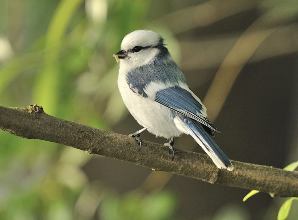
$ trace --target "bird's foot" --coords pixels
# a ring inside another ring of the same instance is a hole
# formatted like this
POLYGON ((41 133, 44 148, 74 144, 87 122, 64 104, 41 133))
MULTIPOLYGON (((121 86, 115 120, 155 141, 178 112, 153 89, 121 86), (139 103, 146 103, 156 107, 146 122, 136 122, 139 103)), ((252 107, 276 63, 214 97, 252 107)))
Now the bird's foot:
POLYGON ((129 134, 130 137, 134 138, 134 139, 138 145, 140 149, 142 147, 142 143, 143 143, 142 139, 140 138, 140 134, 135 134, 137 135, 133 134, 129 134))
POLYGON ((140 134, 146 130, 146 128, 144 128, 142 129, 137 131, 131 134, 128 135, 133 138, 134 138, 139 147, 139 149, 141 149, 143 141, 142 140, 140 137, 140 134))
POLYGON ((164 143, 164 146, 168 147, 169 153, 171 157, 172 160, 174 160, 175 155, 174 142, 174 138, 170 138, 168 142, 164 143))

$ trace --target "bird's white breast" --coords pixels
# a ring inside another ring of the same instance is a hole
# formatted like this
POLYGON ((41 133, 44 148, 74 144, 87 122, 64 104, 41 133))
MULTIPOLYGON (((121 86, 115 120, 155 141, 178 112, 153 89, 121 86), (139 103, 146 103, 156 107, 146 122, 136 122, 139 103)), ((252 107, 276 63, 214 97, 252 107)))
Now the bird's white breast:
MULTIPOLYGON (((126 75, 124 71, 120 69, 118 79, 118 87, 124 103, 131 114, 137 121, 140 125, 146 128, 150 132, 157 136, 168 138, 178 136, 182 133, 178 130, 174 122, 172 112, 167 108, 158 103, 151 99, 142 96, 134 92, 130 89, 126 79, 126 75)), ((147 86, 150 87, 150 84, 147 86)))

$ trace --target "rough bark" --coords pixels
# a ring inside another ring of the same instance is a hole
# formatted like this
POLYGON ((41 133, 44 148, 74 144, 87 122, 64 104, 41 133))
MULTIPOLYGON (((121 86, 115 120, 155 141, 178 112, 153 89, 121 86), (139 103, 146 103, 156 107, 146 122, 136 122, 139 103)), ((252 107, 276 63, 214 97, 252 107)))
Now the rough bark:
POLYGON ((256 189, 263 192, 272 193, 277 196, 298 196, 298 172, 290 172, 275 168, 261 165, 232 161, 235 168, 232 172, 224 170, 217 169, 210 159, 204 154, 189 152, 178 152, 173 161, 166 148, 159 144, 145 141, 140 151, 134 140, 127 136, 86 126, 76 123, 59 119, 45 113, 41 107, 34 105, 25 108, 12 108, 0 107, 0 128, 10 133, 24 138, 37 139, 58 143, 79 149, 90 153, 126 161, 149 168, 153 170, 159 170, 196 179, 214 184, 219 184, 246 189, 256 189))

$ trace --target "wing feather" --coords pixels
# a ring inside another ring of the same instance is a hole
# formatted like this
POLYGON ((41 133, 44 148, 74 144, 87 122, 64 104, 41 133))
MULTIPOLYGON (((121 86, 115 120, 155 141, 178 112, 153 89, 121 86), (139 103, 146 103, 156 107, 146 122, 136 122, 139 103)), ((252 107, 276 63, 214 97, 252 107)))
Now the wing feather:
POLYGON ((206 117, 205 114, 203 104, 196 99, 190 92, 185 89, 180 87, 181 86, 174 86, 168 88, 157 91, 155 97, 155 101, 171 109, 177 113, 179 113, 194 120, 199 122, 200 123, 213 131, 218 131, 209 121, 206 117))

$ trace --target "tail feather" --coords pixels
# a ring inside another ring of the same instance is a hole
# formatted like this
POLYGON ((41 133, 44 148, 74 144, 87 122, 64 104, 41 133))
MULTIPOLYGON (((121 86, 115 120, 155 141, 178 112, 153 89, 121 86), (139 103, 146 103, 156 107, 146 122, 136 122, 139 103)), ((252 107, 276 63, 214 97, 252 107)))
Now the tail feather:
POLYGON ((184 128, 188 130, 188 134, 192 136, 195 140, 203 149, 208 155, 219 169, 222 169, 233 170, 233 166, 230 161, 228 157, 226 155, 220 148, 213 139, 205 130, 200 123, 196 122, 191 119, 186 119, 186 121, 184 117, 184 121, 182 118, 181 121, 185 124, 184 128))

